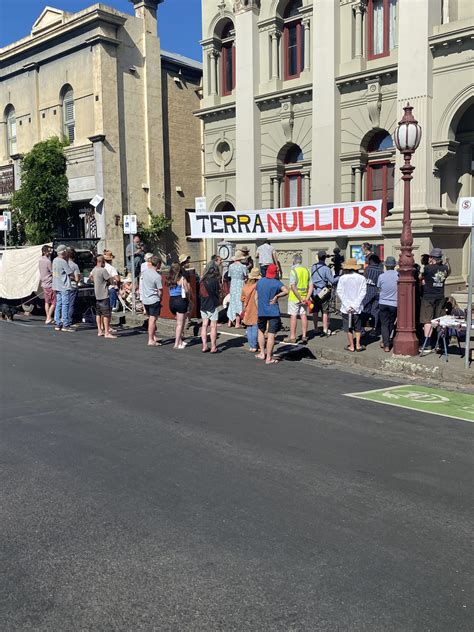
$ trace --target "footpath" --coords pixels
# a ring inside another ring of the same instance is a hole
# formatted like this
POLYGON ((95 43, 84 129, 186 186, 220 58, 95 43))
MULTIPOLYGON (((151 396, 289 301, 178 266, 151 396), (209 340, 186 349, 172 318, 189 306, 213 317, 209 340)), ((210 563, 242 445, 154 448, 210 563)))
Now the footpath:
MULTIPOLYGON (((474 362, 467 371, 461 353, 454 344, 450 344, 448 363, 440 353, 433 353, 419 357, 396 356, 392 353, 386 353, 379 347, 380 337, 363 336, 362 343, 366 346, 366 350, 360 353, 345 352, 346 337, 341 328, 341 318, 333 318, 330 325, 334 335, 327 337, 314 336, 311 321, 308 345, 295 344, 286 344, 281 341, 288 336, 289 331, 282 331, 277 337, 278 343, 275 348, 275 354, 291 360, 319 361, 325 364, 333 364, 342 370, 355 370, 388 376, 410 378, 456 388, 466 389, 474 391, 474 362)), ((231 346, 243 346, 246 342, 245 329, 228 328, 225 324, 218 324, 219 344, 232 340, 236 342, 231 346)), ((160 319, 158 323, 158 334, 165 337, 173 336, 175 327, 174 320, 160 319)), ((143 325, 144 317, 140 314, 134 318, 127 313, 125 327, 135 327, 143 325)), ((186 337, 199 336, 199 320, 194 320, 192 325, 185 334, 186 337)), ((289 328, 289 317, 282 316, 284 328, 289 328)), ((298 333, 300 330, 300 323, 298 323, 298 333)))

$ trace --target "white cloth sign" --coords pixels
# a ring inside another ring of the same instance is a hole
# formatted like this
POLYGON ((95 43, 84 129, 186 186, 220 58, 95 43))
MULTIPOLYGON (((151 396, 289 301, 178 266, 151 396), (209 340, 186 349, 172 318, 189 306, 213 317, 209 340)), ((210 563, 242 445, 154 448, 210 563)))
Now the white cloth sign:
POLYGON ((239 212, 201 212, 189 213, 192 238, 226 238, 231 240, 268 238, 272 239, 319 238, 333 237, 342 235, 367 237, 382 234, 382 225, 381 214, 382 200, 345 203, 280 209, 239 212))

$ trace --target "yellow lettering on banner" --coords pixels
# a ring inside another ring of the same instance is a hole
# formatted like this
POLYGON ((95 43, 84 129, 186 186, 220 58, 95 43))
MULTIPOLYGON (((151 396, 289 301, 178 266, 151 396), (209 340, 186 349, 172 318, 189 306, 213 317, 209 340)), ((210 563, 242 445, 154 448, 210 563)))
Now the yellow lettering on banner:
POLYGON ((229 228, 231 229, 230 232, 236 233, 237 231, 234 225, 237 221, 236 217, 230 215, 226 215, 224 216, 224 220, 225 232, 227 233, 229 232, 229 228))
POLYGON ((250 216, 242 214, 239 214, 238 216, 239 232, 243 232, 243 227, 247 233, 251 233, 250 227, 249 225, 251 220, 250 216))

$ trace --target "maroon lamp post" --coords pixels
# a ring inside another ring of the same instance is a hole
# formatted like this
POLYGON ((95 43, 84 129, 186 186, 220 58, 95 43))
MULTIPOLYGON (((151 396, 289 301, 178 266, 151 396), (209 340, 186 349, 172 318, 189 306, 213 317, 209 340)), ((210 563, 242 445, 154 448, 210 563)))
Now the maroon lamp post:
POLYGON ((404 109, 404 115, 394 133, 394 140, 397 148, 403 154, 404 160, 401 170, 404 183, 403 226, 401 236, 401 251, 399 261, 398 301, 397 316, 397 332, 395 337, 393 350, 395 354, 410 356, 417 355, 419 347, 418 339, 416 335, 415 312, 415 288, 413 247, 413 238, 411 226, 411 215, 410 184, 415 167, 411 165, 411 157, 419 145, 421 138, 421 128, 412 113, 413 108, 408 102, 404 109))

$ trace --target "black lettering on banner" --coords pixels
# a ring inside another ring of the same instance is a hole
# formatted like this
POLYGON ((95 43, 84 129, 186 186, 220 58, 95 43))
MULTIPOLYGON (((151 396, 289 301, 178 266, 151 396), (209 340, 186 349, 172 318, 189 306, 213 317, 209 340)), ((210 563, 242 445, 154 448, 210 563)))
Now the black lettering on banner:
POLYGON ((202 215, 198 215, 197 213, 195 217, 196 221, 202 220, 202 227, 201 229, 204 234, 206 231, 206 220, 210 219, 208 214, 202 215))
POLYGON ((214 212, 210 218, 211 224, 211 232, 214 233, 223 233, 224 231, 223 227, 219 228, 218 227, 217 221, 222 222, 223 218, 222 215, 217 215, 214 212))
POLYGON ((243 230, 244 228, 247 233, 248 233, 252 232, 251 231, 249 224, 250 224, 250 218, 248 215, 238 214, 239 233, 245 232, 243 230))
POLYGON ((254 234, 255 233, 257 232, 257 228, 260 228, 260 232, 263 233, 265 233, 265 229, 262 223, 262 221, 259 214, 256 214, 255 219, 253 230, 254 234))
POLYGON ((236 233, 237 231, 234 225, 237 221, 236 217, 229 215, 224 215, 224 232, 226 233, 231 232, 236 233))

